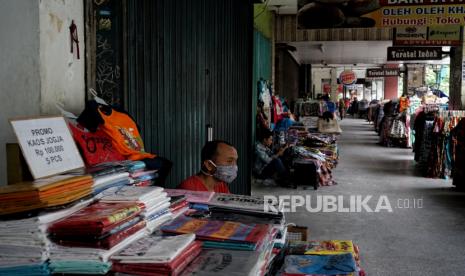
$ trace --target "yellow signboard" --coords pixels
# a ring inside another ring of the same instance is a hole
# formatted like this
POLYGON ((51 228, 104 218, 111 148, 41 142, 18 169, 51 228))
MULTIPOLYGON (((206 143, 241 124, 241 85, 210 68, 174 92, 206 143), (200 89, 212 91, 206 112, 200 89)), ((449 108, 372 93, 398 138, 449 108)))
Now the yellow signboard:
POLYGON ((465 25, 465 4, 456 4, 454 5, 445 5, 411 6, 385 6, 373 12, 364 15, 364 17, 373 19, 376 23, 375 27, 386 27, 409 26, 424 26, 465 25))

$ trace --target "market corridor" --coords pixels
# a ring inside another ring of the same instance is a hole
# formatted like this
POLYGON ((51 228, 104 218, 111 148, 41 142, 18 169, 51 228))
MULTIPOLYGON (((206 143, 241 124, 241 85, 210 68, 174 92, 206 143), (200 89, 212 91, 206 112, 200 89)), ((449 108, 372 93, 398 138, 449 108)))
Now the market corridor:
POLYGON ((415 166, 411 149, 387 148, 377 145, 378 137, 373 130, 373 126, 361 119, 346 119, 341 122, 343 133, 338 142, 340 154, 339 164, 334 171, 334 177, 339 185, 319 188, 316 192, 312 189, 304 190, 300 186, 297 190, 274 188, 254 187, 253 193, 257 195, 311 195, 312 206, 316 206, 317 195, 344 196, 344 207, 348 206, 351 195, 372 196, 368 204, 374 210, 381 196, 387 197, 392 207, 392 213, 382 210, 378 213, 365 211, 344 213, 334 212, 326 213, 322 212, 312 213, 307 211, 305 207, 299 207, 295 213, 286 213, 286 221, 309 227, 310 240, 320 240, 335 239, 352 240, 360 247, 362 268, 370 275, 441 275, 445 272, 449 275, 465 275, 465 194, 454 191, 450 181, 424 178, 415 174, 415 166))

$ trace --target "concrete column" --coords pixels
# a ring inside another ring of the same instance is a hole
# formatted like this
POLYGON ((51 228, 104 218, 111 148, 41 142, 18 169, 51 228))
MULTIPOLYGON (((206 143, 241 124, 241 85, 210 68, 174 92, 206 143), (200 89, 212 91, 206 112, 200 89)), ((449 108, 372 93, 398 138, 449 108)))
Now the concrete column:
POLYGON ((461 109, 465 107, 465 84, 462 78, 463 65, 465 55, 463 49, 464 49, 463 45, 458 47, 452 47, 450 53, 450 83, 449 108, 453 110, 461 109))
POLYGON ((330 93, 331 101, 337 102, 337 93, 338 87, 337 78, 338 80, 337 70, 336 68, 332 68, 330 72, 331 76, 331 95, 330 93))

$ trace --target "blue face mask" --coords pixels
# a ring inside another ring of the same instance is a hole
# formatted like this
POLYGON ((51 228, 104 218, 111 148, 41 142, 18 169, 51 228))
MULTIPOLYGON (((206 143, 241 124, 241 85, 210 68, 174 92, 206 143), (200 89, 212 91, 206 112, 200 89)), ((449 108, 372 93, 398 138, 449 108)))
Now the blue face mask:
POLYGON ((236 165, 216 165, 213 161, 209 161, 215 166, 216 170, 212 176, 219 180, 229 184, 235 180, 237 176, 238 170, 238 166, 236 165))

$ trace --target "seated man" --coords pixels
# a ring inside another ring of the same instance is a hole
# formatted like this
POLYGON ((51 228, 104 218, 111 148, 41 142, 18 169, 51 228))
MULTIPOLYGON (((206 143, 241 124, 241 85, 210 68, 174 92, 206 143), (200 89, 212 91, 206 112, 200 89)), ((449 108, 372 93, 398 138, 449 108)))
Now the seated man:
POLYGON ((230 193, 227 184, 231 183, 236 178, 238 170, 237 163, 238 155, 236 149, 230 144, 224 141, 215 140, 217 141, 211 141, 206 143, 201 152, 201 159, 202 163, 200 172, 182 181, 178 188, 183 189, 197 191, 212 191, 222 193, 230 193))
POLYGON ((276 179, 279 184, 285 186, 289 186, 290 175, 288 169, 285 167, 281 158, 288 147, 287 145, 281 148, 275 153, 270 148, 273 142, 273 135, 271 131, 264 131, 260 138, 259 136, 260 141, 256 143, 255 152, 255 160, 254 171, 257 177, 261 179, 272 179, 276 174, 276 179))

